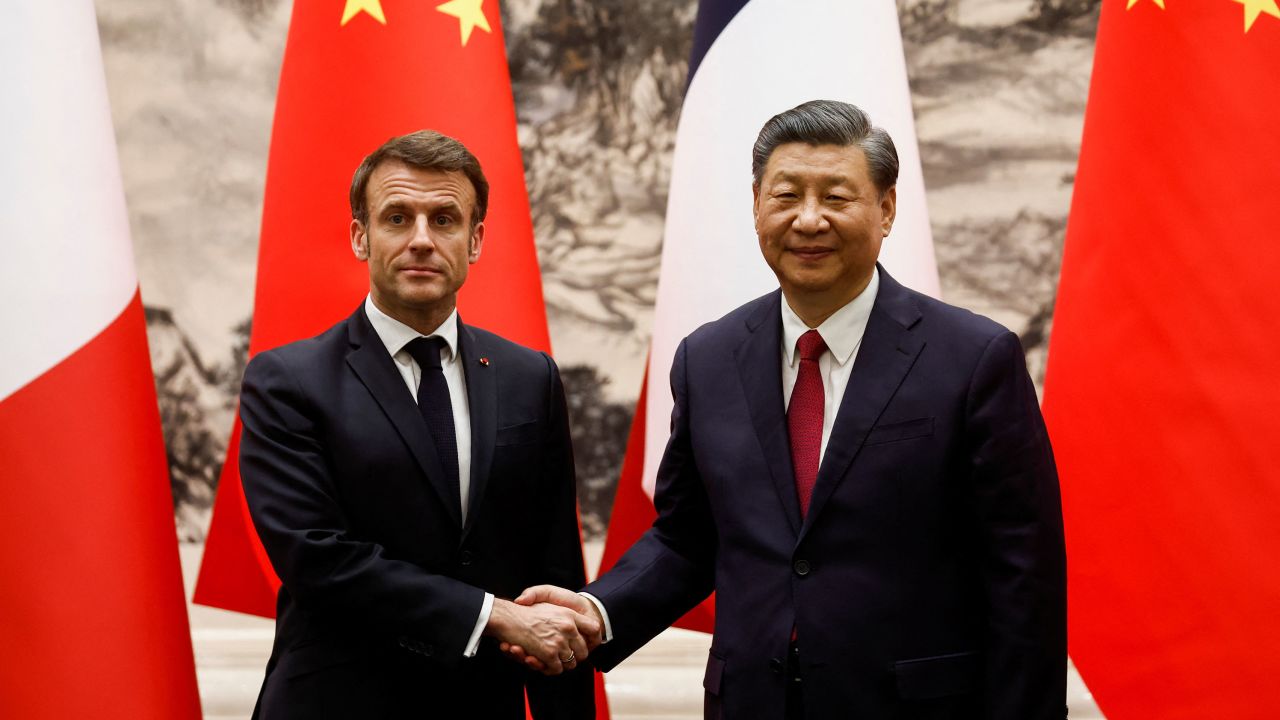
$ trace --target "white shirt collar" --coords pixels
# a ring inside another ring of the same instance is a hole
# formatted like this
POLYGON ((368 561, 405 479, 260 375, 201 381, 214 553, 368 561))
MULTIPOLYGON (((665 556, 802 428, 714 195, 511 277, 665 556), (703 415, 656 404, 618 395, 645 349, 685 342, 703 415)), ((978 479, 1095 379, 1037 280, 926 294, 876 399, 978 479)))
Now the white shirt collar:
MULTIPOLYGON (((879 287, 879 275, 877 267, 868 285, 860 294, 830 316, 817 328, 838 366, 842 366, 848 361, 859 345, 865 331, 879 287)), ((797 358, 797 342, 800 336, 810 329, 788 304, 784 294, 781 304, 784 355, 788 365, 794 365, 797 358)))
MULTIPOLYGON (((392 357, 398 353, 411 341, 422 336, 419 332, 381 311, 372 301, 371 296, 366 296, 365 311, 376 333, 392 357)), ((450 362, 456 357, 458 332, 457 309, 455 308, 441 325, 426 336, 429 337, 439 337, 446 342, 449 357, 445 360, 450 362)))

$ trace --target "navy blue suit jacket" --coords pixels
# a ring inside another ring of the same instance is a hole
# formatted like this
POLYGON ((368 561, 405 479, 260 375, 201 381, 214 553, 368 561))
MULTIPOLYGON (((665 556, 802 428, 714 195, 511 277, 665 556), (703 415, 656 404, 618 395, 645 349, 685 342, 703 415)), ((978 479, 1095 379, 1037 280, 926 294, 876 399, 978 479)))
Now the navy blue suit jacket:
POLYGON ((508 599, 536 582, 576 586, 584 581, 575 502, 575 477, 562 385, 551 358, 459 322, 459 350, 464 367, 472 431, 471 482, 467 521, 463 525, 458 487, 447 481, 415 401, 362 308, 322 335, 258 354, 245 369, 240 411, 243 427, 239 465, 250 513, 272 566, 280 577, 276 637, 255 715, 263 720, 286 718, 418 718, 429 717, 524 718, 524 688, 527 684, 535 718, 594 718, 590 671, 544 679, 504 657, 487 639, 474 659, 462 657, 487 591, 508 599))
POLYGON ((781 291, 768 294, 697 330, 680 344, 672 366, 673 431, 657 474, 657 521, 611 571, 585 589, 604 602, 615 638, 591 655, 595 666, 608 670, 715 590, 716 624, 704 682, 707 718, 781 719, 784 706, 783 659, 794 627, 802 666, 805 711, 810 718, 1061 720, 1065 704, 1065 561, 1059 491, 1052 452, 1018 338, 994 322, 904 288, 881 269, 881 284, 818 475, 808 515, 802 519, 795 490, 781 387, 781 291))

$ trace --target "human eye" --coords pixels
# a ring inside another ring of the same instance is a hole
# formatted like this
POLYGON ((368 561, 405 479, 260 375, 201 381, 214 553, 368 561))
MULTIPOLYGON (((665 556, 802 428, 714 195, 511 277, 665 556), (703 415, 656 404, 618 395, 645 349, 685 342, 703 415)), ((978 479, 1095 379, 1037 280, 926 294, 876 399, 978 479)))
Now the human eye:
POLYGON ((407 221, 406 217, 403 213, 395 212, 389 214, 386 218, 388 223, 394 226, 399 226, 404 225, 407 221))
POLYGON ((453 218, 447 214, 438 214, 433 219, 433 223, 438 226, 443 227, 450 225, 453 221, 453 218))

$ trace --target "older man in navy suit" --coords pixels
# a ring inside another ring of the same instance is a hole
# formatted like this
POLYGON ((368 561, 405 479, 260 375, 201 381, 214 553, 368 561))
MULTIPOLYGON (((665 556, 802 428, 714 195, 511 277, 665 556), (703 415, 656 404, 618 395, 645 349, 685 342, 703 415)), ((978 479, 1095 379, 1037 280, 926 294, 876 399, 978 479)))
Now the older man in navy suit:
POLYGON ((577 594, 547 586, 530 588, 517 601, 554 601, 584 612, 599 611, 607 642, 591 655, 596 668, 610 669, 715 590, 716 624, 704 681, 706 717, 738 720, 855 718, 859 720, 1060 720, 1065 714, 1065 561, 1059 491, 1052 452, 1017 336, 990 320, 901 287, 876 261, 895 219, 898 160, 892 141, 855 106, 815 100, 767 121, 753 149, 754 216, 761 251, 781 287, 700 328, 680 344, 672 366, 673 430, 657 475, 655 524, 609 572, 577 594))

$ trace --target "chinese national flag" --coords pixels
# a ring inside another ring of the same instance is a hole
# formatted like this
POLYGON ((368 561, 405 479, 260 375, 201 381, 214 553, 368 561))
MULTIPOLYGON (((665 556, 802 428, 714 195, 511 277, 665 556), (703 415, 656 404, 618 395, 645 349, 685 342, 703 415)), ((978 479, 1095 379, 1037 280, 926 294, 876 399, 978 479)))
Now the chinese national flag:
MULTIPOLYGON (((314 0, 295 3, 283 62, 267 173, 250 354, 318 334, 351 313, 368 292, 368 267, 354 259, 348 240, 349 213, 348 192, 353 172, 365 155, 392 137, 428 127, 460 140, 479 158, 491 188, 484 253, 460 294, 459 310, 465 320, 532 348, 549 351, 549 340, 500 19, 495 1, 459 0, 442 4, 423 0, 314 0)), ((237 464, 240 426, 237 421, 224 465, 195 598, 199 603, 273 618, 279 583, 254 532, 244 499, 237 464)))
POLYGON ((1046 379, 1045 410, 1061 472, 1069 547, 1070 653, 1109 720, 1160 720, 1166 718, 1274 718, 1280 705, 1280 580, 1280 329, 1280 246, 1276 242, 1280 216, 1280 11, 1275 0, 1103 0, 1083 144, 1069 224, 1046 379))
MULTIPOLYGON (((350 214, 347 194, 353 172, 363 157, 389 138, 428 127, 462 141, 479 159, 491 187, 484 252, 459 296, 459 310, 464 319, 526 346, 549 352, 550 345, 498 6, 494 0, 310 0, 294 4, 279 86, 266 183, 250 354, 320 333, 352 312, 368 292, 367 267, 353 258, 348 237, 350 214)), ((273 618, 278 581, 259 542, 248 514, 237 465, 240 427, 237 420, 222 473, 194 601, 204 604, 273 618)))

